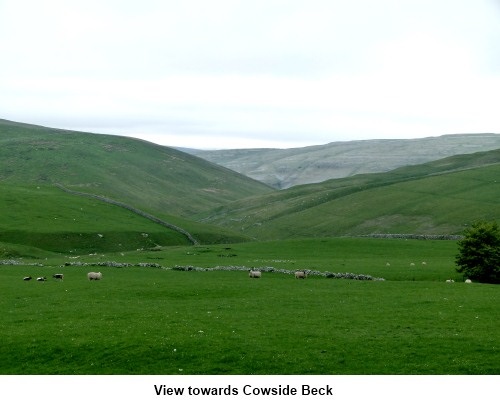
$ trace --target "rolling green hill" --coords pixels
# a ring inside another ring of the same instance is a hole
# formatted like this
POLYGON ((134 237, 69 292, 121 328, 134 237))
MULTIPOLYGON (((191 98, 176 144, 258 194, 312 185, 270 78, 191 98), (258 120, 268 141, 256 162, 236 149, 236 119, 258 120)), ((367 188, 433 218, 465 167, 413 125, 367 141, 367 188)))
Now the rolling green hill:
POLYGON ((169 148, 130 138, 74 132, 0 121, 0 239, 6 256, 19 245, 56 252, 69 252, 73 247, 82 251, 118 251, 195 243, 207 244, 262 240, 386 234, 459 234, 466 224, 477 219, 500 219, 500 188, 497 182, 500 177, 500 150, 461 155, 381 173, 358 175, 276 191, 261 183, 188 154, 169 148), (137 235, 151 234, 149 242, 137 235))
POLYGON ((13 183, 48 184, 60 183, 69 189, 101 195, 120 200, 144 210, 158 214, 166 213, 170 215, 183 216, 246 197, 271 191, 270 187, 230 170, 177 150, 140 140, 118 136, 85 133, 40 127, 0 120, 0 181, 13 183))
MULTIPOLYGON (((89 197, 76 196, 63 198, 61 189, 56 191, 56 184, 63 186, 65 190, 105 197, 154 216, 185 231, 202 243, 210 243, 246 240, 240 235, 212 226, 189 221, 188 217, 198 212, 246 197, 269 192, 272 188, 230 170, 177 150, 126 137, 93 134, 62 130, 0 120, 0 182, 4 207, 1 213, 0 231, 12 231, 14 226, 6 216, 15 211, 25 220, 25 225, 18 221, 18 225, 51 233, 52 226, 40 225, 30 217, 46 207, 55 207, 63 215, 70 215, 73 205, 78 206, 80 200, 89 197), (32 193, 40 186, 46 193, 32 193), (24 205, 15 204, 13 201, 23 201, 24 205), (12 201, 5 201, 9 194, 12 201), (26 189, 31 192, 28 197, 26 189)), ((73 229, 73 224, 66 222, 66 227, 56 232, 81 232, 78 228, 73 229)), ((115 221, 120 221, 118 211, 130 216, 130 211, 115 208, 115 221)), ((182 234, 171 239, 170 244, 186 240, 182 234)), ((26 240, 34 240, 35 235, 25 236, 26 240)))
POLYGON ((69 256, 138 250, 157 250, 167 246, 190 245, 194 243, 218 243, 247 241, 247 239, 234 232, 176 217, 166 218, 178 225, 173 228, 144 217, 128 209, 91 198, 70 194, 50 185, 17 185, 0 183, 0 259, 23 256, 41 258, 51 256, 51 253, 62 253, 69 256))
POLYGON ((479 219, 500 219, 500 150, 457 156, 424 164, 397 169, 386 173, 359 175, 347 178, 327 181, 323 183, 299 186, 262 196, 241 200, 207 213, 197 219, 213 224, 237 230, 257 239, 284 239, 291 238, 378 234, 459 234, 468 222, 479 219))

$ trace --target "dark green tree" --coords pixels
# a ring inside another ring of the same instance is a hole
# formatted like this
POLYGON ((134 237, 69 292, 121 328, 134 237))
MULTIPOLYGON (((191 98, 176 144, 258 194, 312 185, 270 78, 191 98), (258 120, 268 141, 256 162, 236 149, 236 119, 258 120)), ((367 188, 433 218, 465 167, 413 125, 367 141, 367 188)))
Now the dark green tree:
POLYGON ((487 283, 500 283, 500 231, 498 225, 495 221, 490 222, 484 221, 480 221, 473 224, 464 231, 464 238, 458 242, 459 252, 456 258, 457 271, 472 280, 487 283))

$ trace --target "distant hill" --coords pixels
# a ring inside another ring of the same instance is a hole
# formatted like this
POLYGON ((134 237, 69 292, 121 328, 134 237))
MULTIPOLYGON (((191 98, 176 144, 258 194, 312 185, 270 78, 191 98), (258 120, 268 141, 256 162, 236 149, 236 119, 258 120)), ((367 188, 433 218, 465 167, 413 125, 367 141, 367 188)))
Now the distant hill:
POLYGON ((351 177, 331 180, 316 184, 302 185, 264 195, 238 201, 203 214, 199 219, 208 223, 236 230, 259 240, 316 237, 380 234, 441 234, 446 235, 460 233, 468 223, 478 219, 500 220, 500 149, 492 151, 456 156, 419 165, 405 167, 384 173, 355 175, 351 177))
POLYGON ((295 185, 316 183, 331 179, 347 177, 355 174, 384 172, 408 165, 423 163, 455 155, 492 150, 500 148, 500 134, 459 134, 406 140, 375 140, 340 142, 334 142, 324 145, 285 149, 247 149, 225 150, 202 150, 184 149, 189 153, 231 169, 278 189, 285 189, 295 185))
POLYGON ((102 196, 124 203, 192 231, 203 241, 225 240, 225 231, 188 221, 188 217, 211 208, 247 197, 273 191, 270 187, 231 170, 177 150, 136 139, 118 136, 94 134, 56 129, 0 120, 0 183, 4 185, 25 186, 53 186, 57 183, 71 190, 102 196))

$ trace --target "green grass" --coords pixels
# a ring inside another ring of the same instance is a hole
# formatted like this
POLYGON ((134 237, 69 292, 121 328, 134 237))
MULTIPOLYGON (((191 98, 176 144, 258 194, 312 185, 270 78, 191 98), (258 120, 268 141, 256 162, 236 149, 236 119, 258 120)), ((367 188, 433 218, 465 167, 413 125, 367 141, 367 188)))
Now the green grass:
POLYGON ((324 272, 365 274, 393 281, 439 281, 451 278, 460 279, 454 269, 454 258, 457 252, 456 241, 434 241, 349 238, 325 238, 285 241, 257 242, 215 246, 170 247, 158 252, 130 252, 130 257, 125 255, 123 259, 133 261, 158 262, 170 267, 177 265, 206 267, 225 266, 267 267, 289 270, 306 269, 324 272))
POLYGON ((283 268, 315 267, 321 271, 339 266, 365 272, 371 267, 373 275, 385 276, 387 281, 354 281, 329 279, 317 276, 302 281, 282 273, 264 273, 262 279, 252 280, 242 271, 187 272, 149 268, 101 268, 103 280, 91 283, 85 278, 89 267, 59 267, 56 260, 49 261, 54 267, 0 266, 0 283, 5 289, 0 298, 2 328, 0 332, 0 373, 5 374, 374 374, 495 374, 499 373, 500 345, 498 286, 444 282, 452 273, 455 246, 448 241, 396 241, 332 239, 279 244, 252 244, 167 248, 160 252, 131 252, 127 261, 154 261, 166 266, 176 264, 247 266, 252 263, 283 268), (21 277, 47 275, 63 271, 65 281, 24 282, 21 277), (410 269, 406 264, 409 254, 415 259, 427 258, 427 266, 410 269), (311 260, 311 248, 315 246, 315 259, 311 260), (391 267, 384 265, 387 258, 391 258, 391 267), (411 281, 416 273, 420 281, 411 281))
POLYGON ((2 184, 0 188, 0 242, 23 245, 54 252, 78 254, 82 253, 107 252, 147 248, 152 248, 156 246, 189 244, 185 236, 168 228, 163 227, 124 209, 95 200, 69 195, 51 186, 14 186, 2 184))
POLYGON ((157 249, 144 249, 120 252, 101 252, 97 255, 82 254, 77 257, 72 252, 60 254, 30 249, 17 245, 4 245, 4 250, 17 253, 3 256, 7 258, 17 258, 25 262, 44 263, 54 266, 59 266, 69 261, 84 261, 90 263, 106 261, 114 261, 122 263, 156 263, 166 267, 189 266, 212 268, 217 266, 258 267, 272 267, 276 269, 293 270, 305 269, 323 272, 365 274, 393 281, 440 281, 452 278, 461 281, 462 277, 455 272, 454 259, 458 251, 455 241, 435 241, 361 238, 325 238, 264 242, 252 242, 233 244, 189 246, 167 246, 157 249))
MULTIPOLYGON (((185 230, 202 243, 222 243, 249 240, 245 235, 233 230, 226 230, 214 225, 202 224, 189 219, 191 215, 246 197, 272 191, 270 187, 232 171, 174 149, 131 138, 54 129, 0 120, 0 229, 8 228, 17 231, 16 226, 38 232, 39 236, 7 235, 0 239, 26 245, 36 243, 35 247, 50 249, 54 247, 40 246, 40 240, 51 238, 43 234, 52 232, 55 224, 42 224, 39 216, 52 215, 56 217, 74 215, 76 207, 89 204, 86 197, 68 198, 53 190, 55 183, 60 184, 73 191, 104 196, 150 214, 185 230)), ((120 225, 119 213, 124 211, 114 209, 93 203, 103 214, 93 212, 89 215, 101 217, 112 211, 115 220, 104 221, 102 228, 111 230, 120 225)), ((183 237, 169 235, 170 243, 183 243, 183 237)), ((72 233, 70 225, 66 222, 64 232, 72 233)), ((128 221, 125 213, 122 228, 126 228, 128 221)), ((53 243, 58 244, 61 237, 55 237, 53 243)), ((125 248, 132 246, 125 241, 125 248)))
POLYGON ((174 149, 135 139, 118 136, 104 135, 54 129, 0 120, 0 180, 14 184, 30 184, 43 185, 59 183, 73 190, 102 195, 121 201, 155 215, 187 216, 209 208, 245 197, 271 191, 270 187, 232 171, 174 149))
POLYGON ((497 180, 499 176, 498 151, 455 158, 377 175, 359 176, 271 193, 267 187, 177 151, 131 139, 63 131, 0 121, 0 261, 14 260, 23 265, 0 265, 0 374, 490 374, 499 374, 498 286, 463 283, 453 266, 457 248, 454 241, 392 240, 333 236, 372 233, 455 233, 475 219, 500 219, 497 180), (168 270, 176 265, 205 267, 270 267, 287 270, 306 269, 322 272, 366 274, 386 281, 347 281, 315 275, 301 281, 281 272, 265 272, 262 279, 253 280, 243 271, 184 272, 168 270), (203 244, 191 245, 181 233, 165 228, 126 209, 86 197, 69 194, 53 186, 55 181, 77 191, 104 195, 161 218, 190 232, 203 244), (105 274, 102 281, 88 282, 85 274, 94 267, 72 266, 69 262, 155 263, 164 267, 98 267, 105 274), (46 283, 22 281, 25 275, 49 277, 46 283), (51 279, 52 273, 64 272, 64 282, 51 279), (444 283, 452 277, 457 283, 444 283))
MULTIPOLYGON (((460 233, 467 224, 475 220, 500 220, 499 190, 497 180, 500 176, 500 150, 461 155, 424 164, 401 168, 390 172, 357 176, 300 186, 277 192, 269 187, 229 170, 176 150, 125 137, 91 134, 32 126, 0 120, 0 179, 3 185, 47 187, 55 183, 60 183, 72 190, 106 196, 158 217, 185 229, 202 243, 223 243, 250 240, 273 240, 387 233, 408 233, 441 234, 460 233)), ((34 200, 25 200, 18 208, 13 201, 5 201, 7 207, 15 207, 23 219, 21 207, 34 204, 34 200)))
MULTIPOLYGON (((68 194, 51 185, 15 185, 8 183, 0 183, 0 243, 21 245, 54 252, 80 254, 100 252, 118 252, 136 249, 150 249, 158 246, 191 245, 190 241, 183 234, 155 223, 123 208, 94 199, 68 194)), ((232 231, 226 231, 214 226, 201 224, 181 218, 163 215, 165 220, 190 232, 198 240, 208 243, 246 240, 244 237, 232 231)), ((14 255, 6 250, 3 255, 14 255)), ((0 248, 0 258, 3 253, 0 248)), ((13 251, 19 250, 13 247, 13 251)))
POLYGON ((465 226, 475 220, 500 220, 500 188, 497 181, 500 176, 500 151, 493 151, 451 158, 429 164, 399 169, 388 173, 355 176, 350 178, 329 181, 319 184, 294 187, 290 189, 238 201, 218 208, 207 214, 200 215, 198 219, 242 232, 259 240, 352 235, 362 235, 375 233, 452 234, 461 233, 465 226))

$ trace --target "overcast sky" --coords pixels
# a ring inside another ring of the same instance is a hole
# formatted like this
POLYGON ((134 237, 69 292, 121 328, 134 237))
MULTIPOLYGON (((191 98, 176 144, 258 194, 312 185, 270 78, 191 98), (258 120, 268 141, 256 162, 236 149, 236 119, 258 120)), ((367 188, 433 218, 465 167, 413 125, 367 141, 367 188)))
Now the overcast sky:
POLYGON ((209 0, 0 0, 0 118, 55 127, 138 137, 164 145, 206 148, 291 147, 357 139, 390 138, 413 138, 453 133, 500 132, 500 0, 209 0))

